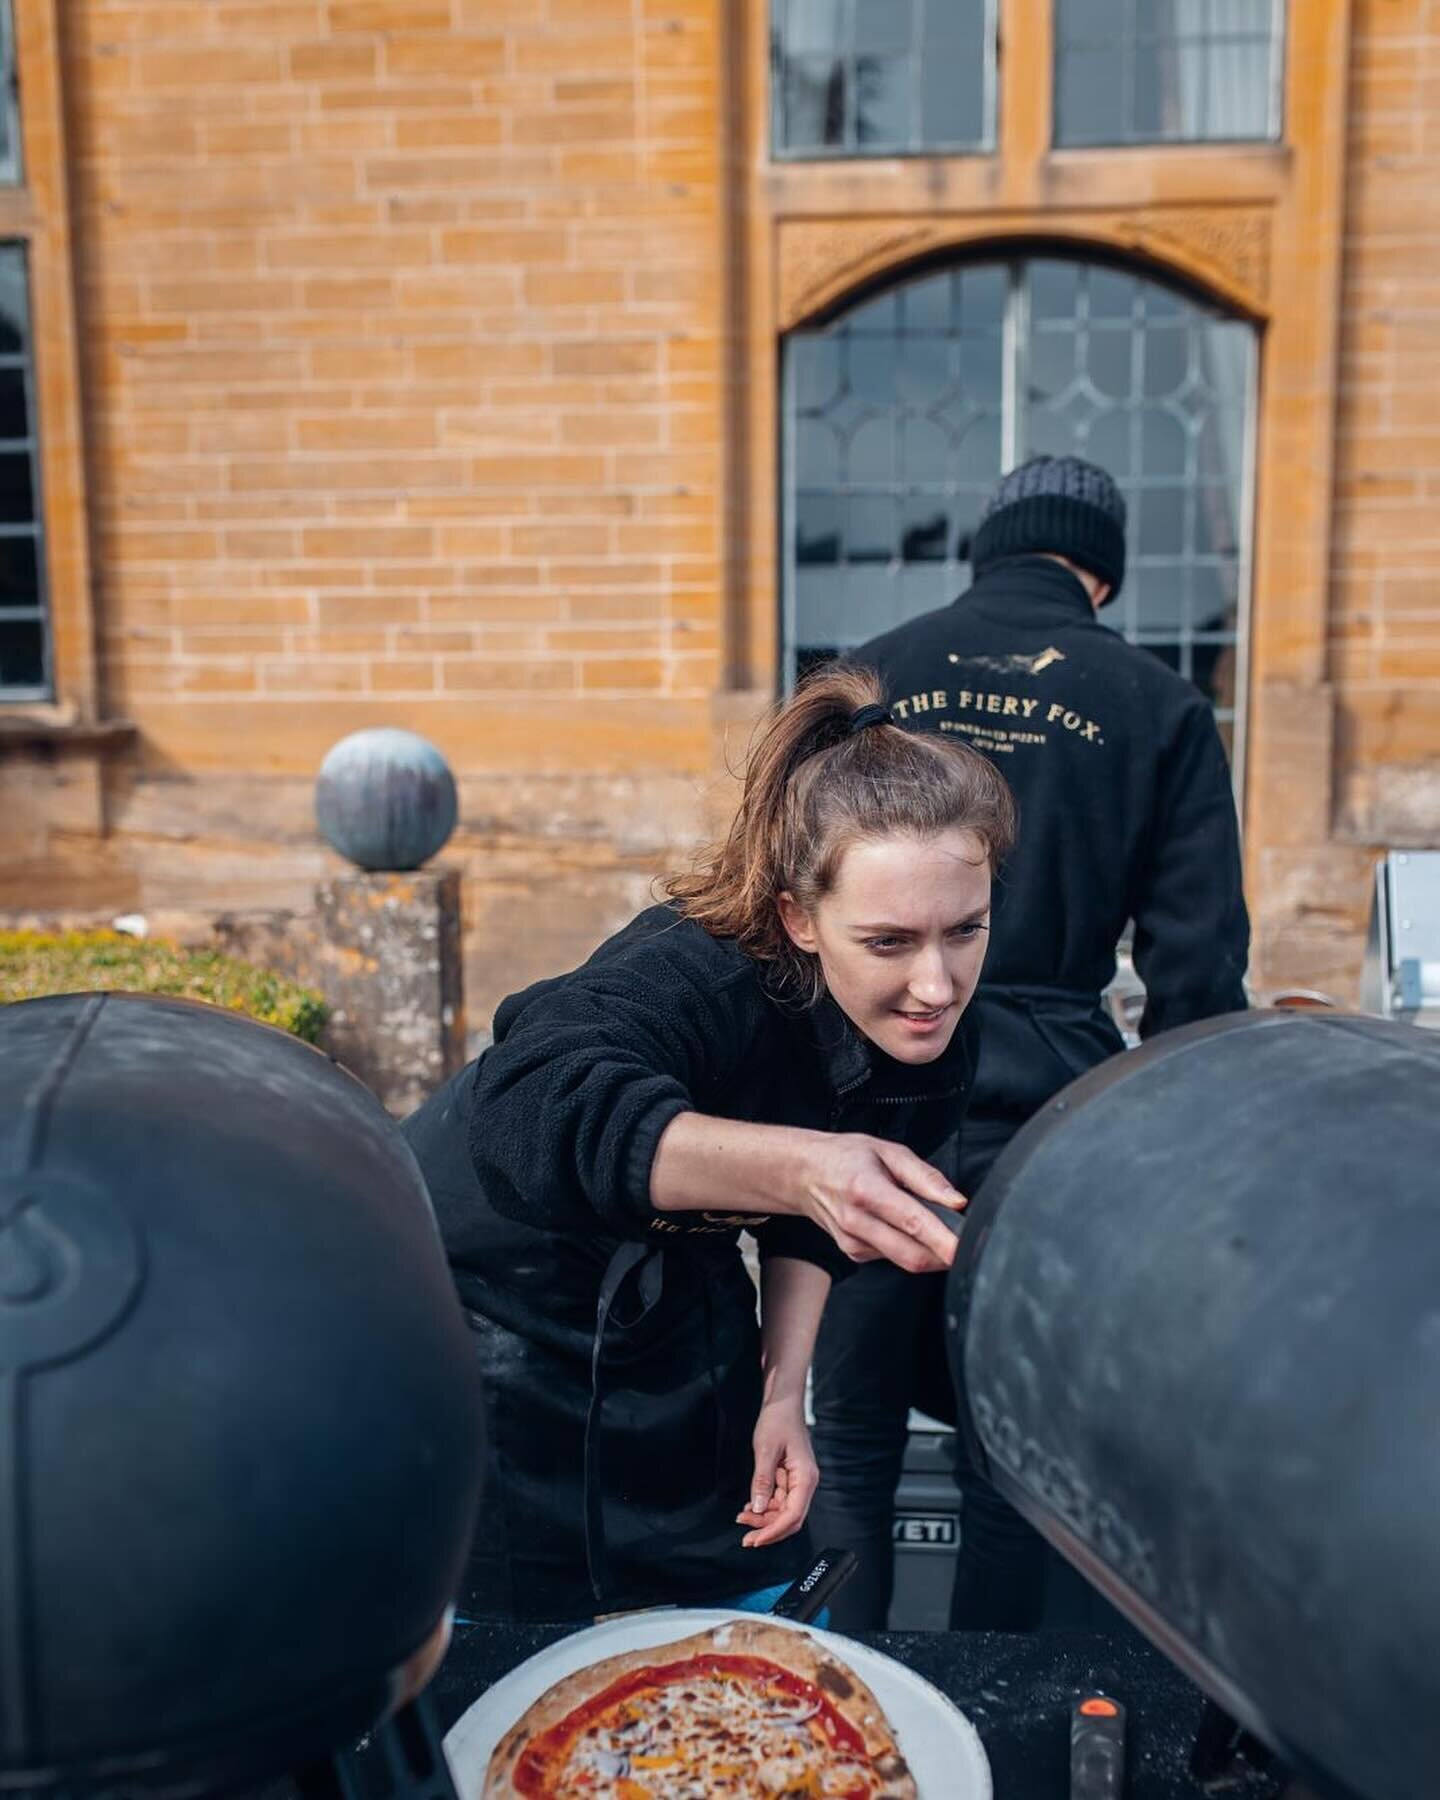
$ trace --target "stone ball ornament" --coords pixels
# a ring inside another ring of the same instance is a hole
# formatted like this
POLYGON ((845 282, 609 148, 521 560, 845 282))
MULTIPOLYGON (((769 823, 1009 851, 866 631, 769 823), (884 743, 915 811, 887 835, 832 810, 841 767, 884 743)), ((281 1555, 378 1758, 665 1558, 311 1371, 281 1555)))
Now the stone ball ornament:
POLYGON ((417 869, 442 849, 456 825, 458 807, 456 781, 442 753, 425 738, 407 730, 385 727, 360 730, 338 741, 325 756, 317 779, 315 797, 316 824, 323 837, 339 853, 362 870, 403 872, 417 869))

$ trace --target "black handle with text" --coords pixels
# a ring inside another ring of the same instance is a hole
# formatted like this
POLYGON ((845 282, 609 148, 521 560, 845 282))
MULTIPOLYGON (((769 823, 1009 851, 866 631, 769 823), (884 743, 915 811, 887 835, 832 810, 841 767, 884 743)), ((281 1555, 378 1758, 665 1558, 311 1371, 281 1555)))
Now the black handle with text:
POLYGON ((782 1594, 770 1609, 772 1615, 803 1623, 813 1619, 841 1588, 858 1567, 858 1559, 852 1551, 827 1549, 820 1552, 811 1568, 782 1594))

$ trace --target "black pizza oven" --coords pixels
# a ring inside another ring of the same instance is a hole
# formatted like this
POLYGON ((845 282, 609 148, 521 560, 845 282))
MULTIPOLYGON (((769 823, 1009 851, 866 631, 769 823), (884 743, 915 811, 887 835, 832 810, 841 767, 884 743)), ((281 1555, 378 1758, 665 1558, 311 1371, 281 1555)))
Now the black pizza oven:
POLYGON ((409 1699, 442 1654, 478 1489, 480 1407, 476 1369, 417 1166, 398 1131, 369 1093, 318 1052, 275 1030, 190 1002, 82 994, 0 1008, 0 1774, 0 1792, 195 1795, 259 1780, 345 1745, 409 1699))
POLYGON ((1173 1032, 1075 1082, 1014 1140, 971 1208, 950 1289, 951 1342, 974 1448, 1003 1494, 1228 1713, 1323 1794, 1359 1800, 1420 1800, 1440 1792, 1440 1036, 1376 1019, 1332 1013, 1253 1012, 1173 1032))

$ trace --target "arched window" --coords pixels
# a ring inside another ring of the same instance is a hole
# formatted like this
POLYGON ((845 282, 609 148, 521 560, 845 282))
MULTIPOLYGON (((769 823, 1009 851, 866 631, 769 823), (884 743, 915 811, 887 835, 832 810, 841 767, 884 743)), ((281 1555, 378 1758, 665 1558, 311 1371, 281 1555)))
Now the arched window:
POLYGON ((1167 662, 1209 694, 1228 740, 1242 715, 1255 369, 1255 330, 1156 281, 1105 265, 1040 257, 976 263, 919 276, 855 306, 825 327, 793 332, 784 345, 784 637, 788 680, 818 660, 955 598, 970 582, 964 551, 984 498, 1002 471, 1034 453, 1078 453, 1108 468, 1127 498, 1129 561, 1124 590, 1100 618, 1167 662))

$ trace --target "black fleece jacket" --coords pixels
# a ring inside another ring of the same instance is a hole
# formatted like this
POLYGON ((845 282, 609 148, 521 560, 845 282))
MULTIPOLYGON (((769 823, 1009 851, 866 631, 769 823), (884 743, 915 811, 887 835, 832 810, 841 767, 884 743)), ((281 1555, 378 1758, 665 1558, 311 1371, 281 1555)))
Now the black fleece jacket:
POLYGON ((1116 946, 1128 921, 1134 921, 1134 962, 1148 992, 1141 1036, 1243 1007, 1249 936, 1230 772, 1210 706, 1200 692, 1144 649, 1129 644, 1099 621, 1078 578, 1049 558, 1025 555, 992 567, 957 601, 872 640, 852 655, 881 674, 897 718, 912 728, 957 733, 993 759, 1016 793, 1020 814, 1019 842, 997 885, 990 942, 977 1003, 984 1050, 972 1108, 975 1118, 1023 1119, 1069 1079, 1122 1046, 1098 999, 1114 972, 1116 946))
POLYGON ((851 1266, 826 1233, 804 1218, 656 1211, 649 1199, 650 1170, 661 1132, 685 1110, 752 1122, 864 1133, 903 1143, 956 1179, 959 1129, 975 1066, 974 1026, 966 1016, 941 1059, 919 1068, 896 1063, 862 1039, 830 1000, 803 1010, 776 1003, 752 959, 666 906, 654 906, 601 946, 582 967, 513 995, 496 1011, 494 1044, 404 1124, 425 1176, 486 1379, 488 1454, 479 1525, 463 1599, 474 1611, 560 1619, 659 1600, 717 1600, 769 1580, 788 1579, 805 1557, 802 1543, 742 1553, 734 1518, 749 1488, 750 1439, 762 1396, 755 1295, 738 1253, 739 1230, 753 1231, 762 1258, 796 1256, 842 1276, 851 1266))

